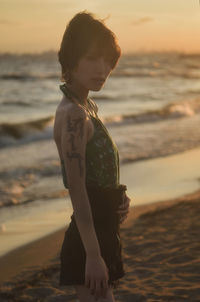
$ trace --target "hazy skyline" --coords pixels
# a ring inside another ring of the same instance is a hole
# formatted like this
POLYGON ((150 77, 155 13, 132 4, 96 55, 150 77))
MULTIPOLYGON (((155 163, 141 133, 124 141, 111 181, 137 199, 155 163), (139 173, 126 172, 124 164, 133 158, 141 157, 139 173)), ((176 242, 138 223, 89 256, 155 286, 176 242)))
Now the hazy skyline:
POLYGON ((198 0, 169 0, 165 2, 161 0, 114 0, 106 1, 88 0, 84 1, 68 0, 45 0, 41 1, 37 0, 0 0, 0 29, 1 39, 0 52, 15 52, 19 53, 30 52, 38 52, 52 50, 58 51, 67 22, 79 11, 86 10, 95 14, 97 18, 103 19, 106 18, 105 23, 116 34, 123 53, 127 53, 139 51, 180 51, 189 53, 200 52, 200 5, 198 0))

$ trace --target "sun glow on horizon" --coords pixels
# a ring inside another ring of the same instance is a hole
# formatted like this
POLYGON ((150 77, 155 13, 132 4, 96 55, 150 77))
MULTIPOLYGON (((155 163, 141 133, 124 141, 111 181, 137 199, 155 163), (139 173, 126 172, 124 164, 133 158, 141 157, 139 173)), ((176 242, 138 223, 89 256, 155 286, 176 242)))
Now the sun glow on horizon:
POLYGON ((77 12, 86 10, 95 14, 97 18, 104 19, 106 24, 116 35, 123 53, 158 51, 176 51, 188 53, 196 53, 200 52, 200 40, 199 36, 200 20, 200 5, 198 1, 178 0, 170 0, 163 5, 163 1, 159 0, 152 0, 148 2, 144 0, 137 1, 121 0, 116 1, 112 0, 108 1, 102 0, 101 2, 94 0, 92 2, 88 0, 84 2, 84 6, 80 1, 64 0, 46 0, 42 2, 38 0, 1 0, 0 5, 0 25, 1 41, 0 52, 18 53, 37 52, 52 50, 57 51, 60 45, 61 39, 67 23, 77 12))

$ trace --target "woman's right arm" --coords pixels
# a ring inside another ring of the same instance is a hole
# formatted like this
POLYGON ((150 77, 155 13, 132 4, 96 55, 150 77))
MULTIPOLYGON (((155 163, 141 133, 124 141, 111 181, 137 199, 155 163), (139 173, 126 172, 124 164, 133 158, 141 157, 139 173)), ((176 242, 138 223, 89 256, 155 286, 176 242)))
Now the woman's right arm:
MULTIPOLYGON (((74 104, 70 104, 70 107, 63 114, 61 141, 62 153, 64 160, 65 168, 67 175, 69 191, 72 202, 76 223, 84 246, 86 252, 87 260, 94 265, 93 270, 94 270, 96 259, 98 259, 97 272, 94 272, 94 278, 108 277, 109 276, 105 273, 107 269, 105 264, 101 257, 101 253, 93 222, 91 207, 89 201, 85 183, 85 176, 86 172, 85 161, 85 155, 87 139, 87 115, 83 108, 74 104), (100 259, 101 265, 98 264, 100 259)), ((94 281, 92 287, 95 288, 94 281)))

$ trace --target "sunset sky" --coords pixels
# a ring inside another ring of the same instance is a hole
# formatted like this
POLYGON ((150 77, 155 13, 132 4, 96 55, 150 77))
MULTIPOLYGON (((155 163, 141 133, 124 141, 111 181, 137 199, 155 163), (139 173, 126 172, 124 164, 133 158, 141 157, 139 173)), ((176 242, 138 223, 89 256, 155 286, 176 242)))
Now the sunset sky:
POLYGON ((200 5, 199 0, 97 0, 88 0, 84 1, 70 0, 0 0, 0 33, 1 37, 0 52, 15 52, 19 53, 28 52, 38 52, 50 50, 58 50, 64 30, 68 21, 79 11, 86 10, 93 13, 99 18, 106 18, 105 22, 109 28, 114 31, 117 37, 123 53, 127 53, 139 51, 166 51, 176 50, 188 53, 200 52, 200 5))

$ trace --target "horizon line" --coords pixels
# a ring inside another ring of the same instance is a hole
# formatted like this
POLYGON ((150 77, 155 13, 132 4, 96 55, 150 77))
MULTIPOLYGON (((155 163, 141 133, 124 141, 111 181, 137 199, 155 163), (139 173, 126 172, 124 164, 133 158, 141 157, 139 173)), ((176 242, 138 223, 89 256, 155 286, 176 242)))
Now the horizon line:
MULTIPOLYGON (((189 51, 173 49, 169 50, 148 50, 143 49, 139 50, 122 52, 121 56, 126 55, 138 54, 138 53, 142 54, 159 53, 173 53, 191 55, 200 55, 200 50, 198 51, 189 51)), ((50 53, 55 54, 59 51, 58 50, 50 49, 46 50, 40 51, 29 52, 31 51, 21 52, 4 51, 0 51, 0 55, 20 55, 18 56, 27 55, 39 55, 46 54, 50 53)))

